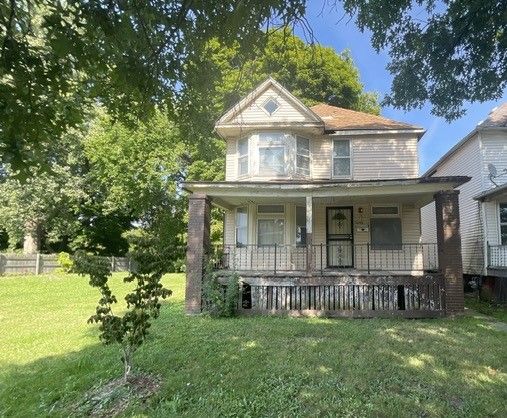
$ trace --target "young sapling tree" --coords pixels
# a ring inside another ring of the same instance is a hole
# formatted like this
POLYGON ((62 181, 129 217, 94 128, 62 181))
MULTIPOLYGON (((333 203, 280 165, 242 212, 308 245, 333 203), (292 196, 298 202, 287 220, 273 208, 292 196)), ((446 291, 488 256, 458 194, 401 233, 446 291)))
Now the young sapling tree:
POLYGON ((88 323, 99 323, 100 339, 104 344, 118 344, 121 350, 124 367, 124 382, 127 383, 132 374, 134 353, 145 342, 152 320, 159 316, 161 305, 160 301, 170 296, 172 291, 163 287, 160 281, 163 273, 159 267, 155 253, 145 247, 149 240, 140 239, 134 251, 134 259, 136 263, 136 271, 131 273, 123 280, 128 283, 135 283, 135 288, 124 297, 128 308, 123 315, 116 315, 113 311, 113 307, 117 302, 117 297, 112 293, 109 282, 111 275, 109 262, 107 258, 88 255, 83 252, 76 253, 74 257, 74 270, 81 275, 90 275, 90 285, 99 289, 101 295, 95 313, 88 319, 88 323))

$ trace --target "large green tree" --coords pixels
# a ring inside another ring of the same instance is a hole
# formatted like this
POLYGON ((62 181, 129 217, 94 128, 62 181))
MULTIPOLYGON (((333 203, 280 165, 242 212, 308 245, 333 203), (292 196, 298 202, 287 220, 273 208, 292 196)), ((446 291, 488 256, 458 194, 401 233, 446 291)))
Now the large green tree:
POLYGON ((213 0, 199 1, 177 0, 173 1, 159 0, 142 1, 134 0, 8 0, 0 2, 0 154, 1 162, 10 162, 12 169, 26 169, 28 165, 42 162, 48 146, 59 139, 69 126, 76 126, 83 120, 85 107, 98 101, 118 118, 143 118, 152 113, 156 106, 165 105, 170 111, 174 106, 174 100, 182 86, 182 73, 188 60, 211 39, 218 38, 224 43, 236 42, 249 48, 260 43, 265 35, 258 29, 274 21, 285 24, 302 17, 305 9, 303 0, 213 0))
POLYGON ((85 154, 90 165, 90 181, 102 196, 100 212, 104 215, 121 214, 133 220, 130 230, 138 229, 157 237, 163 253, 174 256, 171 262, 180 254, 184 241, 186 200, 180 188, 181 181, 184 177, 188 158, 188 149, 181 139, 178 128, 169 120, 164 112, 156 111, 147 122, 130 126, 104 115, 98 118, 84 142, 85 154))
MULTIPOLYGON (((179 101, 180 119, 186 126, 182 133, 190 138, 209 136, 218 117, 246 94, 269 76, 273 77, 309 106, 322 102, 337 106, 378 114, 380 110, 376 94, 364 91, 359 72, 348 51, 337 53, 334 49, 315 44, 307 43, 287 29, 268 31, 265 44, 254 49, 245 55, 238 43, 228 47, 215 38, 207 43, 201 53, 188 63, 184 73, 184 83, 186 88, 182 90, 179 101)), ((208 155, 215 143, 208 141, 202 141, 208 155)))
POLYGON ((482 101, 500 99, 507 85, 507 0, 388 0, 342 0, 334 3, 343 3, 346 13, 355 16, 359 29, 371 31, 372 46, 378 51, 386 49, 390 57, 388 69, 394 77, 390 94, 386 97, 385 104, 406 110, 419 107, 430 101, 433 113, 451 120, 464 115, 466 102, 482 101))
POLYGON ((67 240, 78 235, 80 228, 79 215, 81 206, 85 203, 87 196, 84 190, 86 180, 83 169, 81 140, 83 133, 77 130, 72 130, 65 135, 60 142, 51 147, 50 157, 46 163, 51 170, 41 170, 31 166, 29 177, 23 182, 11 175, 9 168, 4 177, 0 181, 0 225, 8 234, 10 248, 14 249, 24 241, 25 249, 28 253, 41 250, 43 244, 50 248, 63 240, 67 240))

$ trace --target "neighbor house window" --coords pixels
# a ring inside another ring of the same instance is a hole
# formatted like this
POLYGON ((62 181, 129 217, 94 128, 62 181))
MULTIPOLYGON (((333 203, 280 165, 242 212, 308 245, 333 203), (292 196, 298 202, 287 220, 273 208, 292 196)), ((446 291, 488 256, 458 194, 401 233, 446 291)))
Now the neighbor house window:
POLYGON ((306 207, 302 206, 297 206, 296 209, 296 245, 306 245, 306 207))
POLYGON ((236 208, 236 246, 243 246, 247 245, 248 225, 248 212, 246 207, 236 208))
POLYGON ((258 140, 259 144, 259 175, 285 175, 286 171, 285 154, 286 152, 285 137, 284 133, 261 133, 258 140))
POLYGON ((296 139, 296 165, 297 171, 303 174, 308 175, 310 174, 310 150, 309 139, 303 137, 297 136, 296 139))
POLYGON ((402 237, 401 220, 399 216, 399 206, 372 206, 372 217, 370 221, 371 237, 371 246, 373 250, 380 250, 385 249, 398 250, 402 250, 402 237))
POLYGON ((502 203, 499 205, 500 215, 500 224, 501 244, 503 245, 507 245, 507 203, 502 203))
POLYGON ((249 163, 248 158, 248 138, 243 138, 238 141, 238 175, 244 175, 248 174, 249 163))
POLYGON ((351 173, 351 165, 350 140, 333 140, 333 177, 350 177, 351 173))
POLYGON ((257 210, 258 215, 257 228, 257 242, 259 246, 282 245, 284 242, 284 218, 285 208, 283 204, 266 204, 262 205, 258 205, 257 210))

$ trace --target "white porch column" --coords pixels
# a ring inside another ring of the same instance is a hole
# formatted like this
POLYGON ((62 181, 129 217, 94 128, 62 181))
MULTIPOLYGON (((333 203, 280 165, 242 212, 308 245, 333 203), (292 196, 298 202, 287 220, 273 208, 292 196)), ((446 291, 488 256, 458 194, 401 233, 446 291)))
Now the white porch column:
POLYGON ((306 236, 307 258, 307 267, 306 265, 307 272, 311 272, 314 270, 313 249, 313 198, 312 196, 306 196, 306 236))

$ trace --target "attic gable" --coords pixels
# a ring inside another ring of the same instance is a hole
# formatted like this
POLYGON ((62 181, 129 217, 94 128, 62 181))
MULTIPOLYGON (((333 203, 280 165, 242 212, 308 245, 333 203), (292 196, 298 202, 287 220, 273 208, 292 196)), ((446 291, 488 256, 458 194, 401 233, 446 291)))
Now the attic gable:
POLYGON ((223 115, 216 124, 217 128, 228 126, 259 125, 259 126, 289 124, 302 124, 323 125, 321 118, 272 78, 269 78, 255 89, 223 115))

